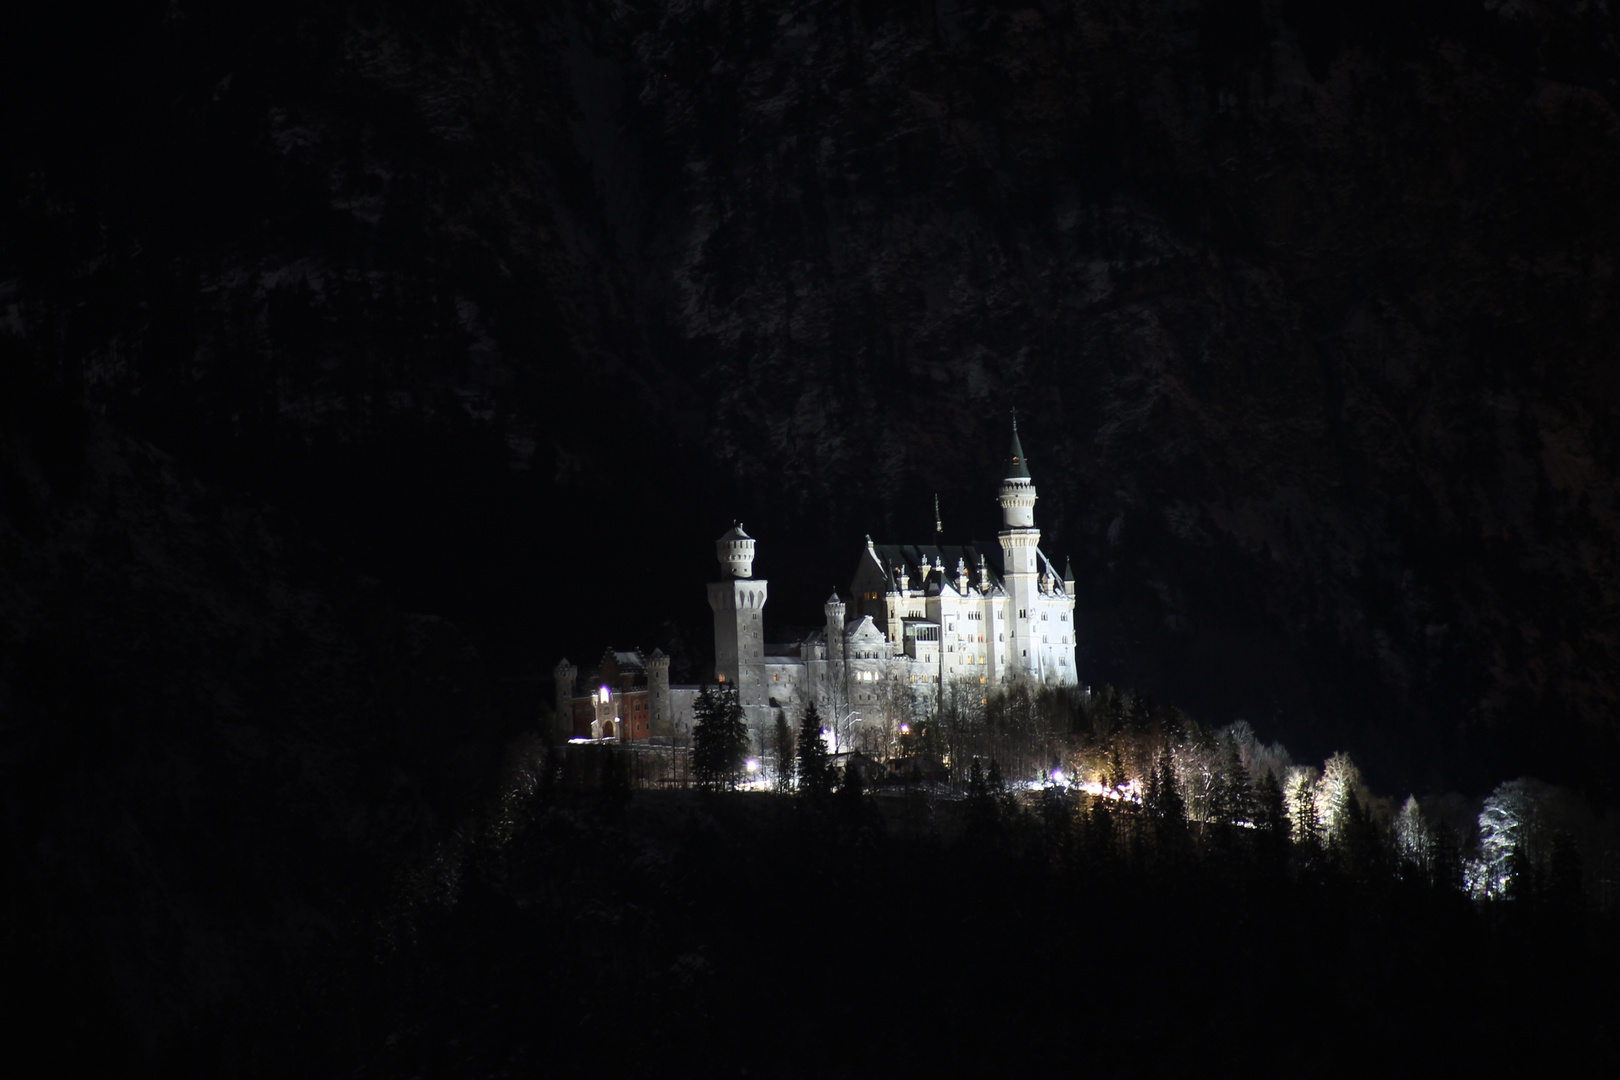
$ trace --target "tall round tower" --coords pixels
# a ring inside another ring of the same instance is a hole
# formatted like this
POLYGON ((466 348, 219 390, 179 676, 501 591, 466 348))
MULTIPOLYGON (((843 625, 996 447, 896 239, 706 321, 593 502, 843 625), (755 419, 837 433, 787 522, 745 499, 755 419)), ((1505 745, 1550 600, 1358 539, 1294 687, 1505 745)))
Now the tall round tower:
POLYGON ((721 683, 736 688, 741 704, 747 707, 765 704, 762 612, 768 596, 768 582, 751 576, 756 542, 745 533, 738 522, 715 542, 722 580, 708 585, 708 598, 714 617, 716 679, 721 683))
POLYGON ((1015 674, 1036 674, 1039 665, 1034 622, 1034 603, 1037 593, 1038 548, 1040 533, 1034 522, 1033 509, 1037 495, 1014 419, 1009 455, 999 493, 999 502, 1003 511, 1003 528, 998 535, 1003 551, 1004 578, 1010 602, 1008 615, 1009 635, 1008 670, 1015 674))
POLYGON ((826 647, 825 681, 818 695, 818 703, 835 722, 848 700, 847 677, 847 639, 845 634, 847 607, 835 589, 824 604, 826 647))

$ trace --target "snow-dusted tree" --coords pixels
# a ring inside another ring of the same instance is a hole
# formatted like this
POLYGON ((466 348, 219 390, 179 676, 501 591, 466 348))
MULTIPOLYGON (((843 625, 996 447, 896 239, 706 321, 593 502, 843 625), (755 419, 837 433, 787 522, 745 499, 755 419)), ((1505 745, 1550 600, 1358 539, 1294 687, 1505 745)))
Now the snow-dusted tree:
POLYGON ((1415 796, 1409 796, 1393 823, 1393 836, 1397 857, 1403 867, 1410 866, 1425 875, 1429 875, 1434 845, 1433 833, 1424 818, 1415 796))
POLYGON ((1362 786, 1361 774, 1347 753, 1339 752, 1330 757, 1324 765, 1323 773, 1316 786, 1316 813, 1329 843, 1341 843, 1351 825, 1350 816, 1355 810, 1357 790, 1362 786))
POLYGON ((1223 773, 1220 749, 1209 729, 1200 724, 1192 725, 1187 744, 1178 748, 1174 755, 1189 820, 1210 821, 1217 816, 1222 796, 1220 789, 1223 773))
POLYGON ((869 717, 863 733, 868 742, 868 748, 884 760, 894 755, 903 729, 910 731, 918 723, 920 712, 916 687, 905 672, 895 669, 885 675, 876 691, 878 706, 875 717, 869 717))
POLYGON ((966 777, 965 764, 988 749, 984 734, 985 695, 980 685, 963 678, 956 678, 945 685, 938 710, 933 723, 938 735, 936 742, 955 776, 966 777))
POLYGON ((1316 807, 1316 770, 1308 766, 1293 766, 1288 769, 1282 783, 1290 824, 1292 838, 1296 844, 1314 844, 1320 840, 1320 825, 1316 807))
POLYGON ((1537 797, 1526 779, 1519 779, 1500 784, 1486 800, 1478 818, 1480 854, 1465 867, 1465 878, 1469 892, 1480 900, 1507 896, 1516 876, 1538 852, 1540 816, 1537 797))

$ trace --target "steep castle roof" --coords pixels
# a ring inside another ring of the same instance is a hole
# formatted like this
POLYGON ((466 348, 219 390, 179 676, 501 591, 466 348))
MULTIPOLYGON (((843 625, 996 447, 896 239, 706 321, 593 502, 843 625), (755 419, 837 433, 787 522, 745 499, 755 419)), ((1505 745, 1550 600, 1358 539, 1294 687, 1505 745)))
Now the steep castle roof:
POLYGON ((1016 419, 1014 418, 1006 475, 1008 479, 1020 478, 1025 479, 1031 479, 1031 475, 1028 469, 1027 462, 1018 433, 1016 419))

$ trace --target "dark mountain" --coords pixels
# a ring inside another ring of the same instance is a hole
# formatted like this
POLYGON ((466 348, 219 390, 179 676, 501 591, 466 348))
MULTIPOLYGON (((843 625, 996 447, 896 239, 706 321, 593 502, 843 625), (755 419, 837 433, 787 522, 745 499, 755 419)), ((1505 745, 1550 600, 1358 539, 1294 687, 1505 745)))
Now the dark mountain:
MULTIPOLYGON (((1613 799, 1620 636, 1620 383, 1613 374, 1620 149, 1615 19, 1602 4, 1439 0, 990 3, 294 3, 35 5, 13 22, 0 55, 0 361, 7 365, 0 624, 9 762, 76 808, 78 776, 101 836, 117 804, 150 836, 176 838, 162 768, 113 765, 170 756, 254 806, 222 815, 205 852, 290 798, 315 834, 346 813, 373 813, 395 754, 411 789, 462 791, 448 747, 491 747, 532 720, 556 657, 704 632, 710 541, 736 516, 758 537, 778 619, 814 624, 827 589, 846 581, 861 534, 902 541, 928 534, 935 491, 957 540, 989 536, 1009 410, 1022 415, 1048 550, 1080 572, 1083 670, 1091 681, 1141 686, 1215 724, 1241 716, 1306 759, 1349 748, 1382 788, 1485 790, 1502 777, 1532 772, 1613 799), (291 757, 251 784, 228 786, 231 731, 252 743, 292 723, 345 764, 298 805, 291 757), (494 679, 474 710, 416 690, 422 655, 462 680, 494 679)), ((44 828, 57 803, 11 794, 13 836, 44 828)))

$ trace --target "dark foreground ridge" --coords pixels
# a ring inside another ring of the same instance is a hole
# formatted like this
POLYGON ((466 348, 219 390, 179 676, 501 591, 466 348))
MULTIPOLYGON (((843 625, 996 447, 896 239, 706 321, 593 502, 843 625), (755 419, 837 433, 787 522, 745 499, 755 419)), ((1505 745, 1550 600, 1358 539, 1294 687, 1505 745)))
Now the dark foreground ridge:
POLYGON ((1518 1059, 1613 1064, 1615 927, 1552 882, 1482 906, 1467 900, 1458 877, 1398 862, 1370 828, 1326 847, 1290 844, 1283 830, 1188 825, 1145 804, 1075 797, 1057 787, 1018 801, 977 779, 964 799, 935 798, 914 787, 873 795, 848 786, 819 798, 757 793, 570 791, 538 748, 513 765, 502 806, 403 878, 388 914, 357 930, 294 1000, 278 996, 178 1049, 196 1066, 270 1075, 313 1062, 345 1076, 488 1076, 608 1068, 701 1070, 719 1076, 997 1075, 1009 1069, 1252 1070, 1262 1075, 1311 1063, 1380 1069, 1496 1067, 1518 1059))

